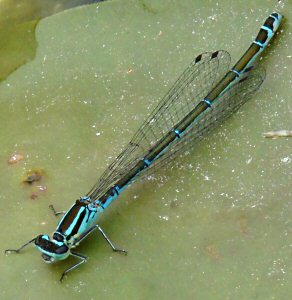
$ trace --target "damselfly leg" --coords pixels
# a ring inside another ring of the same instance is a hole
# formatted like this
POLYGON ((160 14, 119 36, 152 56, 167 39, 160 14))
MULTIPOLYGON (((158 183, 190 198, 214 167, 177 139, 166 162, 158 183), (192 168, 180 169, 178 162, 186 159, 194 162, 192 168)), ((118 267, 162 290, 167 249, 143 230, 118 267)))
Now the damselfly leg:
POLYGON ((5 250, 5 254, 13 252, 18 253, 24 248, 30 244, 35 241, 36 238, 33 238, 33 239, 29 241, 20 247, 21 248, 15 249, 7 249, 5 250))
POLYGON ((105 239, 111 247, 114 252, 120 252, 125 254, 126 255, 127 255, 127 251, 123 249, 120 249, 116 248, 110 240, 102 229, 99 225, 95 225, 96 229, 97 227, 98 229, 101 233, 105 239))
POLYGON ((79 253, 72 251, 70 251, 70 253, 71 255, 80 259, 82 260, 77 263, 73 265, 64 271, 61 276, 60 281, 62 282, 63 279, 66 274, 71 271, 75 269, 79 266, 87 261, 87 257, 79 253))
MULTIPOLYGON (((76 246, 91 233, 96 229, 98 229, 107 242, 111 247, 114 252, 118 252, 123 253, 126 255, 127 255, 127 251, 123 249, 119 249, 114 246, 114 245, 99 225, 95 225, 90 228, 83 234, 77 239, 75 240, 74 245, 75 246, 76 246)), ((75 269, 82 264, 86 262, 87 262, 87 257, 84 255, 79 253, 73 252, 75 251, 70 251, 70 255, 74 256, 82 260, 73 265, 64 271, 61 276, 60 281, 62 282, 63 279, 66 274, 71 271, 75 269)))
POLYGON ((97 225, 95 225, 91 227, 74 242, 74 246, 76 246, 85 238, 96 229, 98 229, 101 233, 102 235, 110 246, 114 252, 120 252, 125 254, 126 255, 127 255, 127 251, 123 249, 119 249, 114 246, 114 245, 105 233, 100 226, 96 224, 97 225))
POLYGON ((49 205, 50 210, 51 209, 55 216, 56 216, 60 215, 65 214, 66 211, 56 211, 53 205, 51 205, 53 204, 49 205))

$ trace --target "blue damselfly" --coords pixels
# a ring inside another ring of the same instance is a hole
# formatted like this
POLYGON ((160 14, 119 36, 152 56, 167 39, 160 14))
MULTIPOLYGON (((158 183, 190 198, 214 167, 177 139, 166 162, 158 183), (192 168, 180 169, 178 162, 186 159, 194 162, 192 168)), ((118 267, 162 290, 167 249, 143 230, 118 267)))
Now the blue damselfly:
MULTIPOLYGON (((105 171, 98 181, 86 195, 77 200, 61 219, 52 237, 45 235, 40 235, 29 241, 18 249, 8 249, 4 252, 19 252, 30 243, 34 243, 38 250, 42 253, 42 257, 45 262, 51 263, 65 259, 71 255, 81 259, 63 272, 60 281, 70 271, 87 261, 87 257, 72 250, 76 246, 94 230, 98 229, 114 251, 125 253, 127 251, 116 248, 96 222, 98 217, 121 192, 133 182, 136 178, 150 174, 159 169, 189 146, 193 146, 203 135, 211 130, 236 111, 244 103, 250 98, 263 82, 265 75, 264 69, 256 66, 260 54, 266 47, 278 28, 282 19, 281 14, 274 12, 266 19, 257 36, 248 49, 235 65, 229 70, 230 57, 229 53, 223 50, 203 53, 196 57, 178 79, 151 114, 142 125, 125 148, 105 171)), ((55 215, 61 214, 51 206, 55 215)))

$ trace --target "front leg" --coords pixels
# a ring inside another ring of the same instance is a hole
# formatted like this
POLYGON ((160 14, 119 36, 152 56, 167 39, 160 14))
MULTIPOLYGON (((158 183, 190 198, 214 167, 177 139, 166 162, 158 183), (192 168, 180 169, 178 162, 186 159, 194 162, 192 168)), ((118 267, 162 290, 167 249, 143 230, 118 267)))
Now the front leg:
POLYGON ((33 239, 29 241, 20 247, 21 248, 15 249, 6 249, 4 253, 6 254, 8 253, 15 252, 13 253, 18 253, 24 248, 36 240, 36 238, 33 238, 33 239))

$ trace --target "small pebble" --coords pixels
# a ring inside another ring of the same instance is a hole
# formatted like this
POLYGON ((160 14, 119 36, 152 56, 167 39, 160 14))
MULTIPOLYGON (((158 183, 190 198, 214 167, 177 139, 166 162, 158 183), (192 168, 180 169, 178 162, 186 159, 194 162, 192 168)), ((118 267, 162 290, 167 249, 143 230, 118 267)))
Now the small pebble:
POLYGON ((13 165, 11 164, 15 164, 24 159, 24 156, 22 154, 16 153, 12 155, 8 160, 8 164, 13 165))

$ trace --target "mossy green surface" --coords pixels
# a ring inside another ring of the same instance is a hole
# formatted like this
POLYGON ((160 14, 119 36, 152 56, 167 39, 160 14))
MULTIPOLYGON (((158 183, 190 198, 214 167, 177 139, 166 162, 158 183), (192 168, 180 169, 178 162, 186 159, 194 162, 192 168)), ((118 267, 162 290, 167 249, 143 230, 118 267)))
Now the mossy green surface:
MULTIPOLYGON (((28 248, 19 255, 0 256, 1 280, 1 299, 217 299, 288 299, 291 292, 292 269, 290 240, 291 230, 291 139, 267 140, 262 137, 262 132, 278 129, 291 129, 291 28, 292 10, 288 3, 283 10, 287 20, 281 33, 266 53, 263 63, 267 70, 266 80, 256 95, 233 117, 203 141, 189 154, 156 175, 157 180, 138 182, 123 193, 119 199, 105 212, 99 223, 118 246, 128 249, 129 255, 125 257, 113 253, 98 234, 93 234, 76 250, 89 256, 88 263, 73 272, 60 285, 59 278, 62 271, 73 263, 74 259, 49 266, 43 263, 36 249, 28 248)), ((11 74, 0 86, 0 133, 1 141, 0 164, 0 203, 1 245, 3 249, 17 247, 38 234, 53 232, 58 220, 47 207, 51 203, 59 210, 67 209, 79 197, 88 191, 108 164, 130 139, 135 131, 192 59, 202 52, 226 49, 232 54, 233 62, 246 50, 265 19, 273 9, 274 1, 129 1, 114 0, 66 11, 40 21, 36 29, 37 50, 35 59, 11 74), (29 197, 33 191, 20 181, 28 170, 44 169, 46 190, 33 200, 29 197), (16 151, 26 157, 16 165, 8 165, 7 160, 16 151)))

